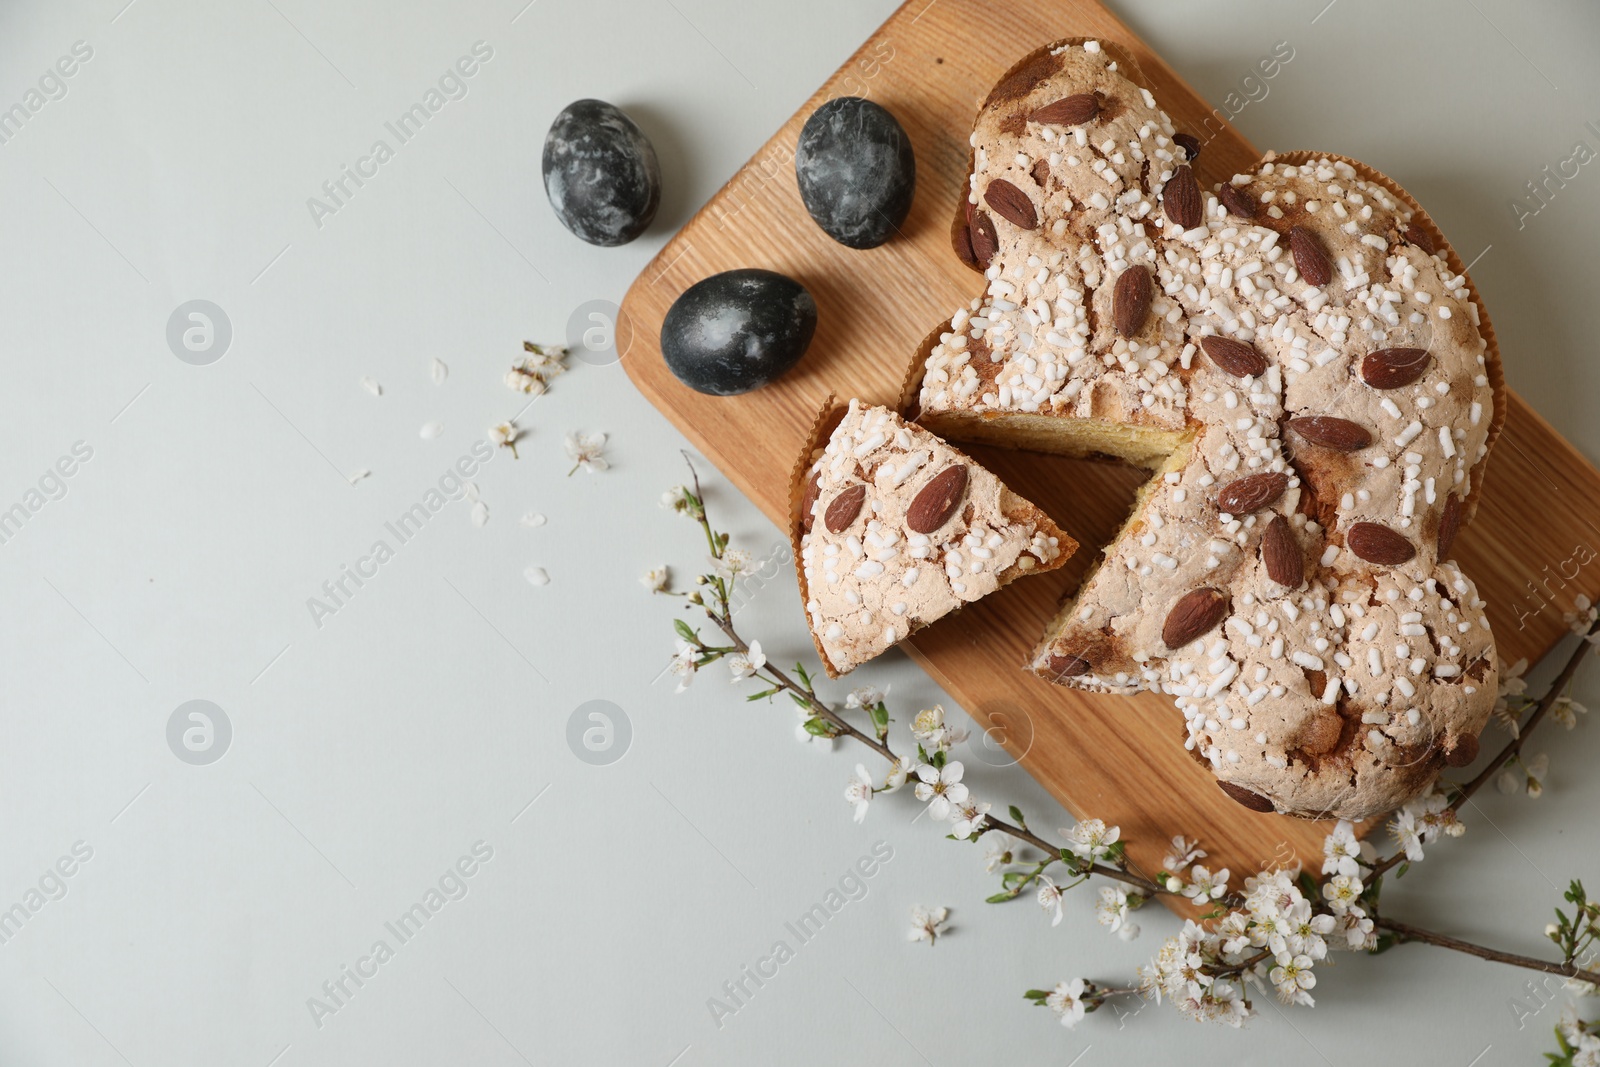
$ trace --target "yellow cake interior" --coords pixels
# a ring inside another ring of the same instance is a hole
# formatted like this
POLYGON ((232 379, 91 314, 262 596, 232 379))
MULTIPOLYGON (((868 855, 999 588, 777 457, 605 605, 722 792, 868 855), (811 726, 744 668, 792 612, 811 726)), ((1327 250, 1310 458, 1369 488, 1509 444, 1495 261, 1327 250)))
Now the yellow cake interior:
POLYGON ((1171 431, 1093 418, 1064 418, 1059 416, 1009 412, 997 417, 965 412, 925 414, 919 421, 939 435, 950 439, 998 445, 1078 458, 1109 457, 1149 469, 1153 475, 1140 486, 1127 519, 1086 572, 1077 592, 1065 600, 1046 632, 1042 644, 1052 641, 1071 617, 1081 593, 1089 587, 1112 547, 1140 531, 1145 505, 1166 474, 1185 469, 1196 434, 1194 429, 1171 431))

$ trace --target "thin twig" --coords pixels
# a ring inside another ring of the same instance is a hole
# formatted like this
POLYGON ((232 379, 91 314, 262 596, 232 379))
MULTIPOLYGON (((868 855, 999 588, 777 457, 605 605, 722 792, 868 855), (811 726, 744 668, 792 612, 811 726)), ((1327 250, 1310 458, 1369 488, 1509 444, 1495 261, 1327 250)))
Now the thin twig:
POLYGON ((1573 963, 1557 963, 1519 954, 1505 952, 1386 918, 1374 919, 1375 926, 1395 934, 1399 942, 1419 942, 1463 953, 1487 960, 1511 965, 1600 985, 1600 973, 1584 970, 1573 963))

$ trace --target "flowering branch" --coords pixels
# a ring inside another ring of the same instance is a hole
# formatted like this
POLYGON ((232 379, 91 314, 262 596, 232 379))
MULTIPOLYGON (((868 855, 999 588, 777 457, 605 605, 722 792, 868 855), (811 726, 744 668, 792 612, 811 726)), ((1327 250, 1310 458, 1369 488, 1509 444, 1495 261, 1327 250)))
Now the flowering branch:
POLYGON ((1419 942, 1450 949, 1483 959, 1556 975, 1594 985, 1600 985, 1600 972, 1584 970, 1569 960, 1559 963, 1542 960, 1532 957, 1493 949, 1386 918, 1378 918, 1375 925, 1394 934, 1397 943, 1419 942))
MULTIPOLYGON (((1388 918, 1378 912, 1383 875, 1395 868, 1402 877, 1432 839, 1464 833, 1457 813, 1496 774, 1509 792, 1523 788, 1505 767, 1514 762, 1525 770, 1528 794, 1538 796, 1545 758, 1521 759, 1528 735, 1552 715, 1570 728, 1583 709, 1566 694, 1581 662, 1600 637, 1600 614, 1583 597, 1568 624, 1585 639, 1540 701, 1524 697, 1523 664, 1504 670, 1496 714, 1513 738, 1470 783, 1436 785, 1397 813, 1390 828, 1401 847, 1383 859, 1342 820, 1326 838, 1321 878, 1297 868, 1262 870, 1231 889, 1231 871, 1199 865, 1207 853, 1180 836, 1154 878, 1130 868, 1119 829, 1092 818, 1062 830, 1059 844, 1030 829, 1020 808, 1008 806, 1009 820, 989 813, 991 805, 973 798, 951 750, 967 733, 946 723, 942 707, 921 710, 909 724, 916 756, 900 755, 891 741, 885 693, 865 686, 852 692, 841 710, 823 700, 802 663, 787 672, 768 662, 758 640, 745 640, 734 624, 732 598, 737 581, 755 571, 750 557, 710 524, 697 472, 690 462, 691 485, 668 490, 662 504, 697 521, 706 539, 712 572, 698 576, 693 593, 671 593, 663 567, 645 577, 653 591, 685 597, 721 634, 708 640, 683 620, 675 622, 679 648, 671 664, 680 692, 709 664, 724 660, 735 683, 753 679, 764 687, 748 700, 787 695, 801 713, 800 736, 826 742, 849 737, 890 762, 881 785, 859 764, 844 793, 861 822, 876 794, 893 792, 914 778, 916 795, 937 821, 950 820, 952 839, 973 842, 993 833, 986 867, 1001 876, 1001 890, 987 899, 993 904, 1015 899, 1030 888, 1055 925, 1063 919, 1062 894, 1096 876, 1111 884, 1099 887, 1098 920, 1127 941, 1140 932, 1128 914, 1155 896, 1180 898, 1210 909, 1166 942, 1133 986, 1108 986, 1077 978, 1025 996, 1053 1010, 1068 1027, 1114 998, 1134 994, 1172 1001, 1185 1015, 1239 1025, 1254 1012, 1246 991, 1271 985, 1283 1001, 1311 1006, 1316 966, 1332 947, 1375 953, 1404 942, 1422 943, 1599 986, 1600 972, 1584 969, 1600 942, 1600 908, 1575 880, 1565 897, 1576 908, 1571 916, 1559 909, 1544 933, 1564 954, 1559 962, 1507 952, 1388 918), (845 713, 865 714, 860 725, 845 713)), ((1569 1023, 1562 1032, 1563 1063, 1600 1065, 1600 1024, 1569 1023)), ((918 909, 911 937, 931 943, 942 934, 947 909, 918 909)))

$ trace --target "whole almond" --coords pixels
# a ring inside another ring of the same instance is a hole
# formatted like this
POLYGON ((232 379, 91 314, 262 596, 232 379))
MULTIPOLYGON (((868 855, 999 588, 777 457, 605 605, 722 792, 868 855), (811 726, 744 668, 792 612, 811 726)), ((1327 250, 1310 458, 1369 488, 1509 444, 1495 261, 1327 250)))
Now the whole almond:
POLYGON ((1297 270, 1308 284, 1319 287, 1327 284, 1332 279, 1332 265, 1319 237, 1303 226, 1292 226, 1288 233, 1290 249, 1297 270))
POLYGON ((983 197, 988 206, 998 214, 1020 228, 1030 231, 1038 227, 1038 219, 1034 205, 1026 193, 1015 185, 1004 179, 994 179, 989 184, 983 197))
POLYGON ((1179 165, 1162 191, 1162 202, 1167 218, 1184 230, 1190 230, 1200 225, 1203 217, 1203 201, 1198 183, 1191 168, 1187 165, 1179 165))
POLYGON ((1371 522, 1359 522, 1352 525, 1346 533, 1346 546, 1358 557, 1370 563, 1385 566, 1394 566, 1406 563, 1414 557, 1416 552, 1414 545, 1400 533, 1385 525, 1371 522))
POLYGON ((1277 501, 1288 488, 1288 475, 1280 472, 1263 472, 1232 480, 1218 492, 1217 501, 1219 510, 1237 517, 1250 514, 1277 501))
POLYGON ((1207 355, 1217 366, 1227 373, 1239 378, 1260 376, 1267 370, 1268 362, 1251 344, 1232 338, 1216 335, 1209 335, 1201 338, 1200 344, 1207 355))
POLYGON ((1456 494, 1452 493, 1447 496, 1441 512, 1437 537, 1437 559, 1441 561, 1447 559, 1460 527, 1462 515, 1462 501, 1456 494))
POLYGON ((1257 213, 1258 205, 1254 198, 1246 191, 1229 183, 1224 183, 1219 192, 1219 199, 1229 214, 1246 219, 1253 219, 1257 213))
POLYGON ((1273 802, 1267 798, 1248 789, 1230 782, 1218 781, 1218 785, 1224 793, 1243 806, 1253 811, 1264 813, 1272 813, 1275 809, 1273 802))
POLYGON ((1199 158, 1202 146, 1198 138, 1191 134, 1185 133, 1175 133, 1172 140, 1185 149, 1186 157, 1186 162, 1192 164, 1199 158))
POLYGON ((1308 443, 1345 452, 1354 452, 1368 447, 1372 442, 1371 434, 1363 427, 1351 421, 1331 416, 1307 416, 1289 419, 1287 426, 1308 443))
POLYGON ((1364 381, 1373 388, 1386 390, 1403 387, 1416 381, 1423 375, 1430 360, 1430 355, 1426 349, 1412 348, 1383 348, 1369 353, 1362 359, 1361 374, 1364 381))
POLYGON ((933 477, 915 496, 907 509, 906 524, 915 533, 928 534, 937 531, 953 516, 964 498, 968 481, 967 467, 962 464, 954 464, 933 477))
POLYGON ((800 508, 800 517, 801 527, 804 532, 810 532, 814 522, 813 509, 819 495, 819 482, 820 472, 812 470, 805 483, 800 508))
POLYGON ((1434 240, 1425 229, 1415 223, 1409 223, 1402 229, 1402 235, 1405 240, 1430 255, 1434 254, 1436 250, 1434 240))
POLYGON ((1304 581, 1304 559, 1302 550, 1288 521, 1283 515, 1277 515, 1268 525, 1261 543, 1261 554, 1268 576, 1273 582, 1291 589, 1298 589, 1304 581))
POLYGON ((1086 659, 1080 656, 1057 654, 1051 654, 1047 662, 1047 669, 1054 680, 1077 677, 1087 673, 1092 669, 1091 663, 1086 659))
POLYGON ((1471 734, 1464 734, 1454 738, 1455 744, 1445 752, 1445 761, 1447 765, 1457 768, 1468 766, 1476 760, 1480 750, 1480 743, 1478 738, 1471 734))
POLYGON ((1149 269, 1141 265, 1135 265, 1124 270, 1115 283, 1113 294, 1113 317, 1116 330, 1125 337, 1132 337, 1142 328, 1148 315, 1153 294, 1153 285, 1149 269))
POLYGON ((1169 648, 1178 649, 1185 647, 1214 628, 1226 617, 1229 607, 1229 600, 1226 594, 1214 588, 1200 588, 1184 595, 1172 607, 1163 625, 1162 639, 1169 648))
POLYGON ((1092 92, 1072 95, 1036 109, 1029 117, 1034 121, 1042 124, 1061 125, 1081 125, 1092 121, 1099 114, 1100 106, 1098 98, 1092 92))
POLYGON ((970 238, 973 253, 980 267, 987 269, 999 246, 997 235, 992 219, 985 212, 977 211, 973 216, 970 228, 970 238))
POLYGON ((850 527, 860 513, 866 497, 866 485, 858 483, 843 490, 829 504, 824 513, 824 521, 828 531, 838 534, 843 532, 850 527))

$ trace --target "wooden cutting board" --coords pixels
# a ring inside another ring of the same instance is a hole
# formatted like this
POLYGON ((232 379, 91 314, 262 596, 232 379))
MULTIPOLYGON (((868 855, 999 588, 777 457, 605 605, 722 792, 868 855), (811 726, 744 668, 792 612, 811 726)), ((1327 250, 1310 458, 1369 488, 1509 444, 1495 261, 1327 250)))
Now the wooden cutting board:
MULTIPOLYGON (((621 362, 641 392, 778 525, 787 529, 789 474, 828 395, 895 405, 911 361, 928 332, 984 289, 982 277, 963 266, 950 249, 949 228, 966 173, 969 129, 981 99, 1015 60, 1043 43, 1075 35, 1117 42, 1137 60, 1143 81, 1177 125, 1205 142, 1197 167, 1204 188, 1252 166, 1261 154, 1123 24, 1093 0, 1044 0, 1002 7, 979 0, 911 0, 885 23, 666 246, 633 283, 622 307, 634 339, 621 362), (734 399, 703 396, 679 384, 662 361, 657 338, 665 312, 684 288, 713 273, 740 267, 770 268, 800 280, 816 297, 821 319, 810 350, 798 367, 775 385, 734 399), (798 131, 817 105, 841 95, 869 96, 897 116, 915 145, 918 188, 902 236, 877 249, 856 252, 834 243, 811 221, 798 196, 792 159, 798 131)), ((1054 518, 1085 546, 1061 572, 1023 579, 913 637, 908 653, 1073 813, 1120 825, 1135 866, 1156 871, 1172 834, 1201 835, 1214 863, 1241 873, 1299 858, 1320 868, 1322 825, 1248 811, 1221 794, 1209 773, 1184 753, 1182 716, 1165 696, 1101 697, 1049 685, 1021 669, 1056 607, 1122 523, 1146 472, 1118 465, 967 446, 966 450, 1054 518)), ((1487 600, 1502 659, 1539 658, 1566 632, 1562 616, 1579 592, 1600 600, 1600 473, 1514 394, 1506 427, 1494 450, 1478 516, 1457 542, 1457 557, 1487 600)), ((985 796, 980 764, 1012 761, 993 745, 960 753, 985 796)), ((1337 152, 1342 145, 1282 145, 1337 152)), ((1525 356, 1503 351, 1506 364, 1525 356)))

